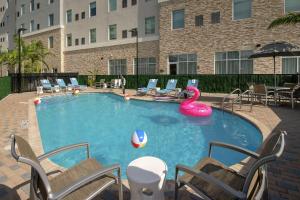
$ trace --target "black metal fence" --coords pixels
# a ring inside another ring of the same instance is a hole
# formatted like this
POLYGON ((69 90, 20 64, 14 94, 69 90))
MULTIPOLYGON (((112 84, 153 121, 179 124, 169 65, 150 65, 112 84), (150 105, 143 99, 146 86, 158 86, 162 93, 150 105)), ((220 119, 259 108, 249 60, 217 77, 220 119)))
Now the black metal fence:
MULTIPOLYGON (((20 80, 21 78, 21 83, 20 92, 27 92, 36 91, 36 87, 39 86, 40 86, 40 80, 43 79, 48 79, 51 83, 56 84, 55 78, 63 78, 66 84, 70 83, 70 78, 73 77, 78 77, 78 73, 33 73, 31 74, 22 74, 20 80)), ((19 84, 19 77, 17 73, 13 73, 8 75, 11 77, 11 87, 12 93, 14 93, 18 92, 19 84)))

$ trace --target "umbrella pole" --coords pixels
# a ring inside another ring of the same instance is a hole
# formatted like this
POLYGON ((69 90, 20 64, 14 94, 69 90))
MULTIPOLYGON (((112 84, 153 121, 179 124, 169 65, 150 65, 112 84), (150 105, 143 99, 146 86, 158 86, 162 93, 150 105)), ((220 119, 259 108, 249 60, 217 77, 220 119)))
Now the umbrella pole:
POLYGON ((276 79, 276 63, 275 56, 273 56, 274 70, 274 85, 275 89, 274 87, 275 91, 277 86, 276 79))

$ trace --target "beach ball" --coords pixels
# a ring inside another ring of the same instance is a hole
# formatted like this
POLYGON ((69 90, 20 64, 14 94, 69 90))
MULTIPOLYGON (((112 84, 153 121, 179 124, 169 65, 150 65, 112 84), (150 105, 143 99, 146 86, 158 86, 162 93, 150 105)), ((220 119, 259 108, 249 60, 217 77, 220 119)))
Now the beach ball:
POLYGON ((41 102, 41 98, 38 97, 34 99, 34 103, 35 105, 39 105, 41 102))
POLYGON ((145 131, 141 130, 136 130, 132 135, 131 142, 133 146, 133 147, 138 148, 142 148, 146 145, 147 141, 147 135, 145 131))
POLYGON ((73 95, 78 95, 79 94, 79 90, 77 89, 76 88, 73 92, 73 95))

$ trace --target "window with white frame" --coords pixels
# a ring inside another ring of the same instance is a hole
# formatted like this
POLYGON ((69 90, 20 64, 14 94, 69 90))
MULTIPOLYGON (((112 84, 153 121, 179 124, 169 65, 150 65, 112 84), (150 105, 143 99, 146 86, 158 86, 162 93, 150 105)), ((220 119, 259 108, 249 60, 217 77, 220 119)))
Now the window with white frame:
POLYGON ((66 23, 71 23, 72 21, 72 10, 70 9, 71 10, 67 10, 66 13, 66 23))
POLYGON ((238 51, 220 52, 216 52, 215 55, 215 74, 253 74, 253 60, 248 57, 254 52, 251 50, 247 50, 245 51, 238 51))
POLYGON ((30 3, 30 12, 34 11, 35 7, 35 3, 34 0, 31 0, 30 3))
POLYGON ((20 16, 23 16, 25 13, 25 4, 22 4, 21 7, 20 12, 20 16))
POLYGON ((300 12, 300 1, 298 0, 285 0, 285 13, 294 12, 300 12))
POLYGON ((96 41, 96 28, 92 28, 94 29, 90 29, 90 43, 95 43, 96 41))
POLYGON ((89 12, 90 16, 91 17, 96 16, 96 2, 92 2, 92 4, 91 2, 89 8, 90 10, 90 14, 89 12))
POLYGON ((126 75, 127 73, 127 60, 125 59, 112 59, 114 60, 109 60, 109 74, 112 75, 121 75, 119 74, 126 75))
POLYGON ((115 24, 113 25, 109 25, 109 40, 113 40, 117 39, 117 25, 115 24))
POLYGON ((151 17, 149 17, 145 18, 145 34, 147 35, 156 33, 155 32, 155 17, 153 16, 151 17))
POLYGON ((108 0, 109 2, 109 11, 113 11, 117 10, 117 0, 108 0))
POLYGON ((67 34, 66 39, 66 43, 67 47, 71 47, 72 45, 72 34, 67 34))
POLYGON ((252 0, 233 0, 232 5, 233 3, 233 19, 235 20, 239 20, 243 19, 250 18, 252 14, 252 0))
POLYGON ((197 54, 180 54, 178 55, 170 55, 169 58, 169 63, 172 64, 177 64, 177 74, 197 74, 197 54))
POLYGON ((54 42, 54 37, 52 36, 51 35, 48 39, 48 48, 50 48, 48 49, 53 48, 54 42))
MULTIPOLYGON (((144 58, 138 58, 138 74, 143 74, 147 75, 148 74, 155 74, 156 70, 156 58, 154 57, 148 57, 144 58)), ((136 70, 137 60, 135 57, 134 62, 134 72, 136 75, 136 70)))
POLYGON ((282 60, 282 74, 295 74, 300 72, 300 57, 283 57, 282 60))
POLYGON ((33 32, 34 30, 34 20, 31 20, 30 25, 30 32, 33 32))
POLYGON ((172 11, 172 29, 179 29, 184 28, 185 23, 184 18, 185 20, 185 14, 184 9, 180 9, 182 10, 176 10, 172 11))
POLYGON ((54 14, 49 14, 48 19, 48 26, 53 26, 54 24, 54 14))

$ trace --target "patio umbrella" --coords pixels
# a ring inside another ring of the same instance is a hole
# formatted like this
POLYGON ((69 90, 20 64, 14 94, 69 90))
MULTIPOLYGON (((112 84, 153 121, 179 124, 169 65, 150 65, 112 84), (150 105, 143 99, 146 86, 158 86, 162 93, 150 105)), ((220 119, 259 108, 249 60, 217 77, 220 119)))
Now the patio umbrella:
POLYGON ((275 88, 277 87, 276 78, 276 62, 275 58, 279 56, 289 57, 290 56, 300 56, 300 49, 298 46, 285 42, 273 42, 262 47, 256 52, 249 57, 250 58, 256 58, 269 57, 273 57, 274 69, 274 84, 275 88))

